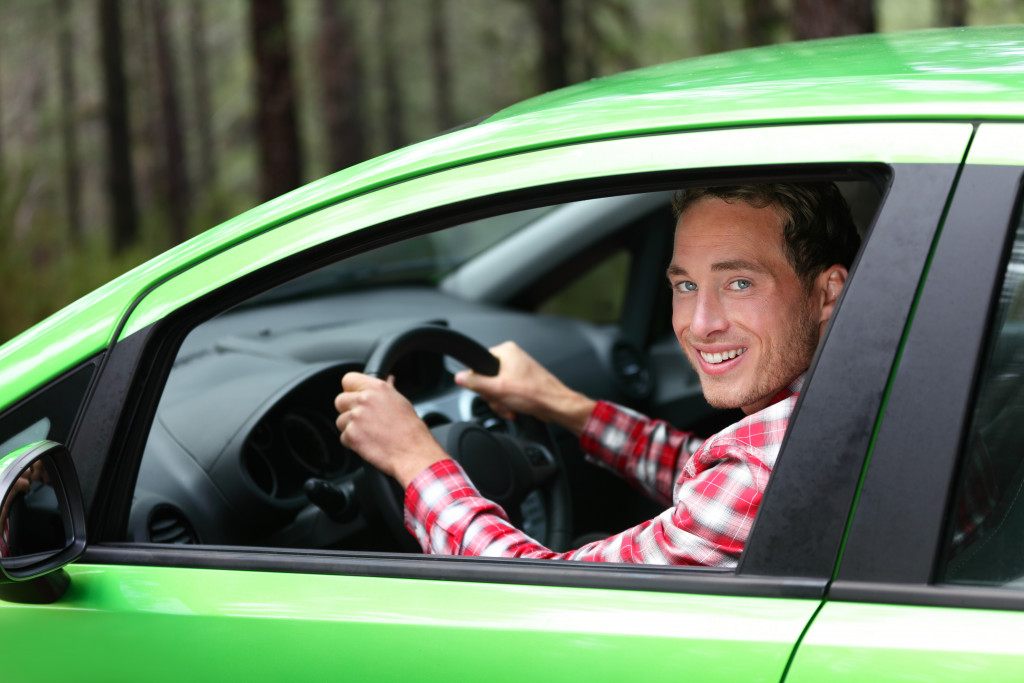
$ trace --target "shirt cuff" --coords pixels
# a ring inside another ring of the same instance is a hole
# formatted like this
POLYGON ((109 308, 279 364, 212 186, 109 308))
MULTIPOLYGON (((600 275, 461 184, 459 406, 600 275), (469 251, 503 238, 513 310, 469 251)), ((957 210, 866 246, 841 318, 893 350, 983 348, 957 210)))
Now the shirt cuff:
POLYGON ((434 463, 416 475, 405 490, 405 516, 406 526, 416 534, 415 527, 429 528, 434 523, 439 512, 456 500, 467 497, 480 496, 457 461, 449 458, 434 463))
POLYGON ((586 456, 592 461, 613 467, 619 455, 617 449, 621 448, 621 444, 607 444, 608 426, 615 416, 627 411, 615 404, 604 400, 598 400, 586 422, 580 437, 580 445, 586 456))

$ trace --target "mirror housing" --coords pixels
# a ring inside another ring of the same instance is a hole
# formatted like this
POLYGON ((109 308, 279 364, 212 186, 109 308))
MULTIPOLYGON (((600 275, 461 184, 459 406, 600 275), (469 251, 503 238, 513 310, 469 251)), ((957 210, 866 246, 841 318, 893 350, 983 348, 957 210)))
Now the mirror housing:
POLYGON ((69 583, 69 578, 63 567, 81 557, 86 547, 84 505, 76 472, 69 453, 61 443, 42 441, 21 448, 0 459, 0 599, 19 602, 52 602, 63 594, 69 583))

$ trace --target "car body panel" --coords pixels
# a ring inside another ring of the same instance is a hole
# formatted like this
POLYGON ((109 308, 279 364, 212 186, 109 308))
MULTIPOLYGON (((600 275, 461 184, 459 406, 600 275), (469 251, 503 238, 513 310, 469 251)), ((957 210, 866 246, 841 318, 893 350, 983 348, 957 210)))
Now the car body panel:
POLYGON ((847 603, 833 601, 826 604, 801 644, 786 677, 787 683, 799 683, 871 681, 878 683, 913 680, 941 683, 970 680, 990 683, 1019 682, 1024 671, 1024 641, 1019 637, 1024 630, 1024 614, 1012 611, 959 609, 922 606, 847 603))
POLYGON ((586 589, 280 573, 78 564, 69 568, 72 588, 60 603, 50 606, 3 606, 5 651, 19 653, 5 662, 5 676, 13 680, 66 680, 73 669, 76 680, 260 680, 319 681, 336 678, 388 680, 445 680, 483 677, 490 681, 543 680, 663 680, 683 675, 704 680, 779 681, 795 642, 818 602, 806 600, 677 595, 660 592, 586 589), (54 643, 61 643, 61 660, 70 663, 71 671, 50 665, 54 643), (109 643, 117 643, 117 656, 112 658, 109 643))
MULTIPOLYGON (((912 606, 909 594, 946 593, 970 601, 971 589, 930 586, 917 576, 879 586, 855 573, 848 582, 841 570, 875 564, 885 580, 903 567, 885 553, 907 553, 881 536, 905 533, 906 521, 856 527, 894 496, 856 487, 885 461, 866 461, 878 425, 897 425, 899 401, 882 402, 912 362, 897 355, 935 304, 931 290, 960 294, 956 277, 938 278, 959 253, 941 247, 973 217, 1007 213, 1006 186, 985 195, 986 168, 1002 165, 1000 183, 1019 171, 1017 127, 990 121, 1024 117, 1019 88, 1024 67, 1022 30, 1016 27, 849 38, 714 56, 584 84, 510 108, 482 123, 354 167, 275 200, 160 256, 0 349, 1 409, 77 363, 109 350, 69 441, 92 505, 90 546, 82 562, 67 568, 71 588, 54 604, 0 604, 6 646, 19 655, 5 660, 5 675, 26 680, 309 679, 332 678, 603 680, 689 678, 705 680, 957 679, 1006 680, 1022 666, 1022 647, 1007 636, 1023 628, 1021 612, 912 606), (506 209, 511 196, 561 199, 562 185, 614 193, 619 179, 659 179, 793 175, 857 171, 856 163, 889 173, 886 193, 819 352, 740 565, 730 571, 421 556, 363 550, 248 547, 183 547, 133 541, 125 532, 142 452, 178 344, 194 325, 287 278, 409 232, 456 220, 475 199, 477 211, 506 209), (846 545, 837 574, 839 548, 846 534, 867 540, 846 545), (996 207, 986 215, 977 204, 994 195, 996 207)), ((940 468, 896 494, 914 503, 924 490, 940 508, 952 475, 940 468)), ((982 313, 991 292, 982 287, 961 296, 982 313)), ((930 554, 911 563, 919 574, 935 560, 930 554)), ((965 345, 953 345, 968 364, 977 358, 965 345)), ((946 395, 929 384, 928 397, 946 395)))
POLYGON ((246 273, 344 234, 449 203, 547 183, 666 170, 755 165, 762 163, 960 163, 973 130, 967 123, 891 124, 864 124, 779 127, 767 141, 758 129, 737 129, 606 141, 539 151, 466 166, 419 178, 341 203, 303 218, 286 228, 265 233, 199 263, 149 293, 135 309, 121 334, 123 338, 158 320, 185 303, 246 273))

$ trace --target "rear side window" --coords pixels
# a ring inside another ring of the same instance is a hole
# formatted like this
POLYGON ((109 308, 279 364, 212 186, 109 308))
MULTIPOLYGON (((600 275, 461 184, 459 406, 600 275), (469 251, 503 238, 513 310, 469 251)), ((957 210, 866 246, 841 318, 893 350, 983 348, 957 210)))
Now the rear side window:
POLYGON ((1007 585, 1024 589, 1024 221, 1019 221, 993 321, 990 344, 976 394, 974 411, 965 443, 957 486, 949 516, 945 558, 939 572, 941 581, 956 583, 1007 585))

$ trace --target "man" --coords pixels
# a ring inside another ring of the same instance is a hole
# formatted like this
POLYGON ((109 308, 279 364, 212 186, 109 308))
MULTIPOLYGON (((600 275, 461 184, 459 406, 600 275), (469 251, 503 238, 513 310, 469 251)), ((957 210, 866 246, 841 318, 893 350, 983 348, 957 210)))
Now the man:
POLYGON ((833 184, 776 185, 693 188, 679 193, 674 201, 678 218, 672 260, 666 272, 673 292, 672 324, 679 343, 700 378, 706 400, 719 408, 741 408, 747 417, 705 441, 612 404, 593 400, 568 388, 518 347, 508 342, 491 350, 502 361, 499 375, 490 378, 464 370, 455 382, 482 395, 500 414, 526 413, 561 425, 580 436, 582 449, 590 456, 641 487, 670 508, 657 517, 614 536, 563 554, 548 550, 513 527, 499 506, 483 498, 434 440, 409 403, 388 383, 357 373, 345 374, 336 403, 342 442, 406 488, 406 522, 426 552, 457 554, 735 567, 757 511, 798 394, 821 335, 837 301, 860 242, 845 202, 833 184))

